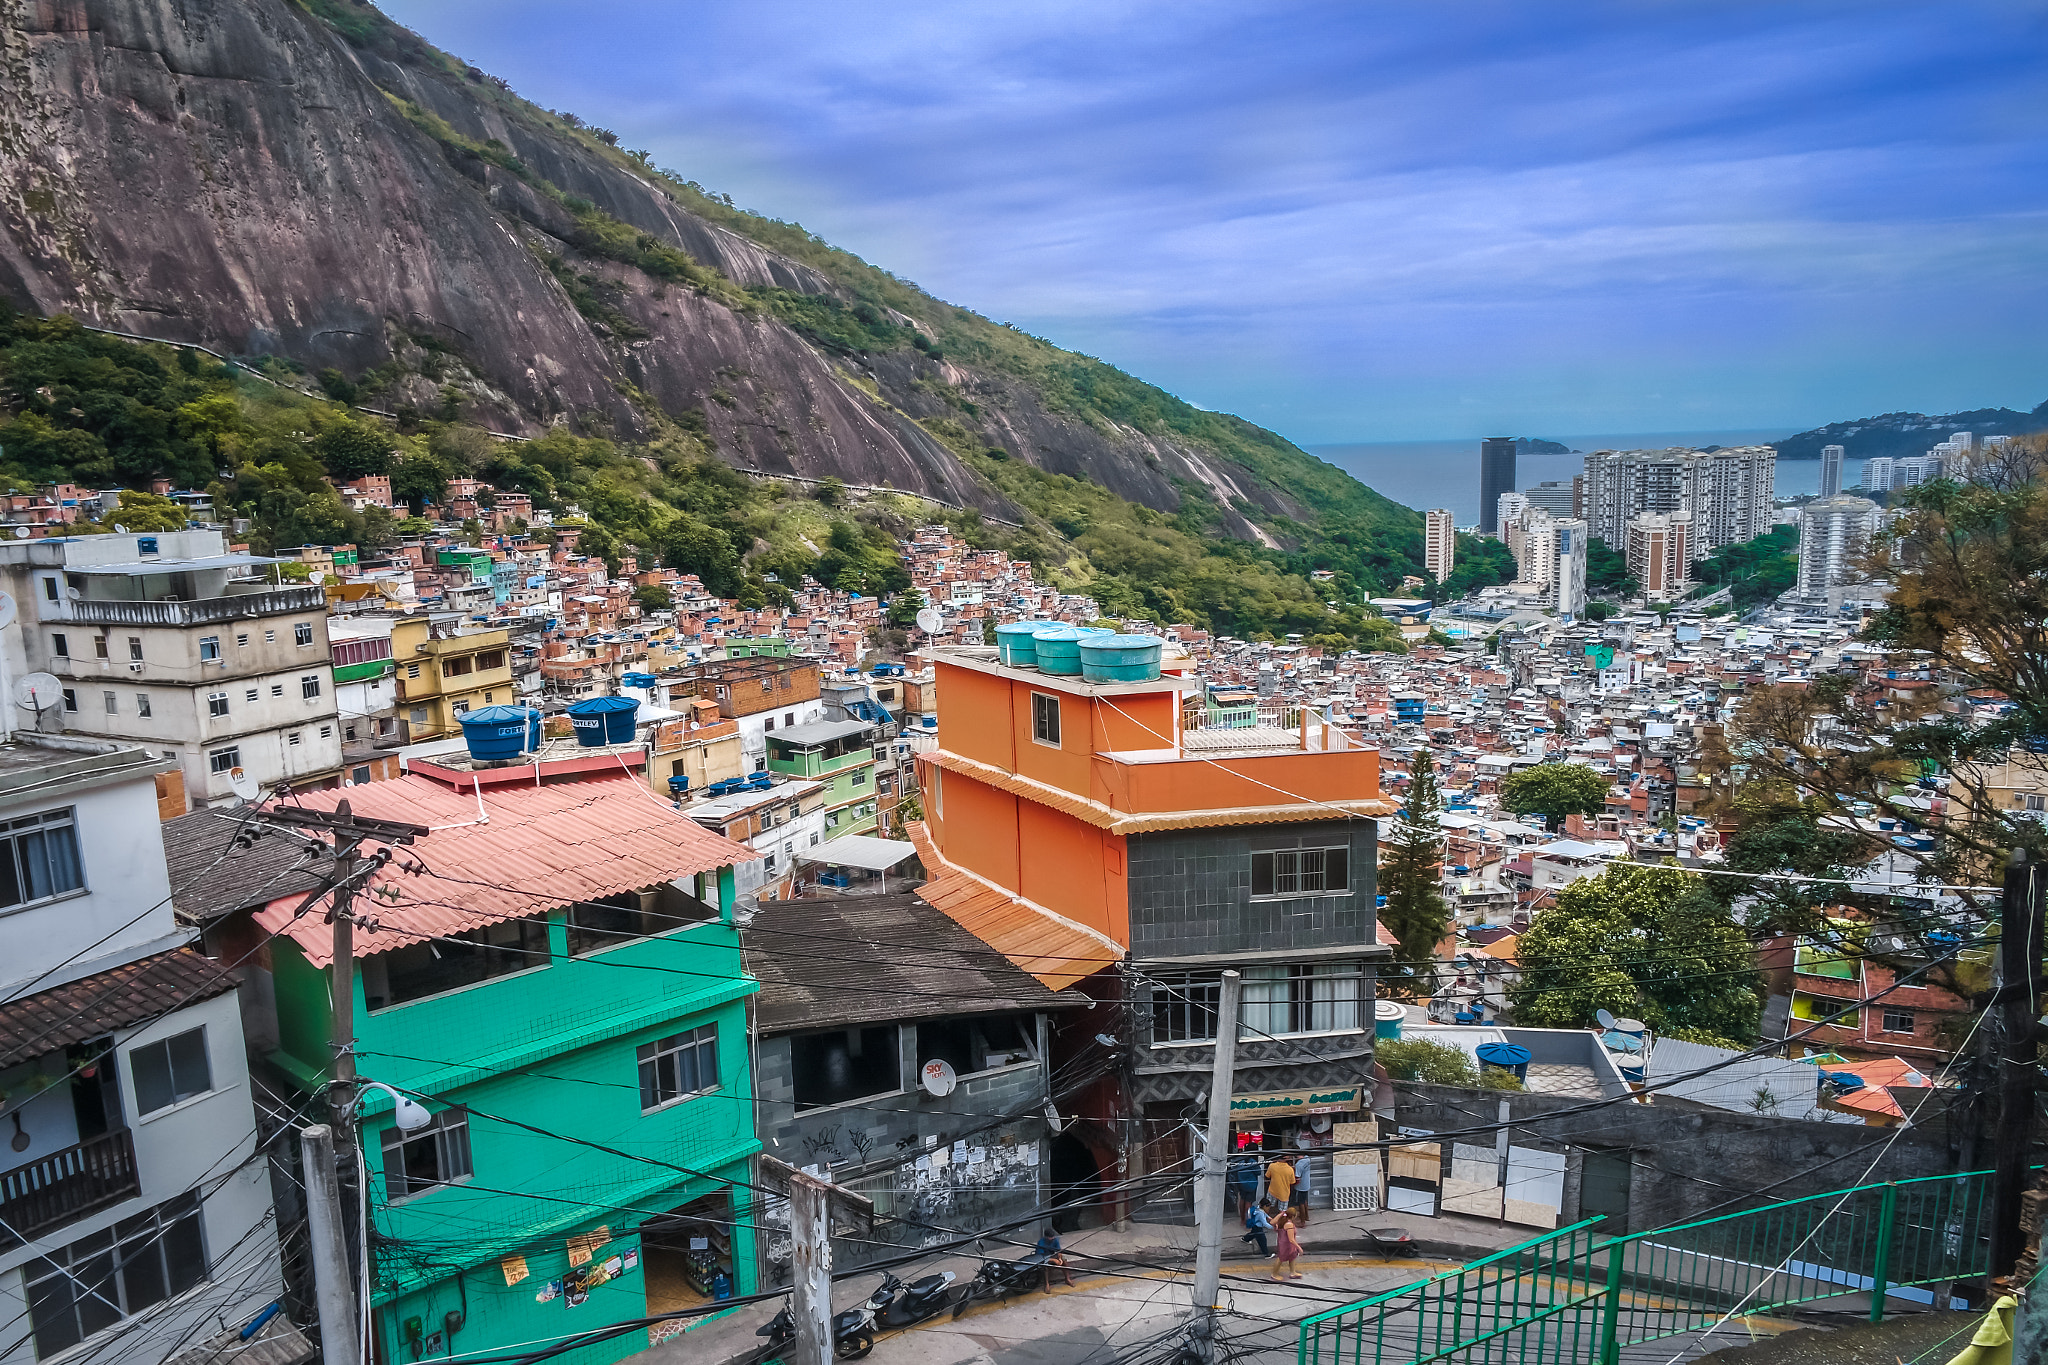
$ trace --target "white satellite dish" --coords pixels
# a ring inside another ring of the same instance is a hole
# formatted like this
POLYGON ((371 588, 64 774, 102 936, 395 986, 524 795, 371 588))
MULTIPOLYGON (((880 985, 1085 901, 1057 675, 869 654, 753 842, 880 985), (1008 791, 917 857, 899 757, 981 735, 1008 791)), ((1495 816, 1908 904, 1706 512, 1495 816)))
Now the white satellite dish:
POLYGON ((951 1094, 957 1086, 957 1076, 950 1063, 941 1058, 925 1062, 920 1071, 920 1084, 927 1093, 942 1098, 951 1094))
POLYGON ((229 769, 230 787, 235 795, 246 801, 253 801, 260 794, 260 787, 253 777, 243 767, 237 766, 229 769))
POLYGON ((919 628, 929 634, 942 630, 944 626, 944 616, 937 608, 925 607, 918 612, 915 619, 919 628))
POLYGON ((32 534, 31 528, 26 525, 21 525, 16 527, 13 534, 15 539, 22 540, 30 538, 32 534))
POLYGON ((113 529, 118 534, 128 534, 126 526, 116 523, 113 529))
POLYGON ((1616 1030, 1626 1035, 1640 1036, 1646 1032, 1646 1026, 1642 1021, 1630 1018, 1621 1018, 1616 1021, 1615 1026, 1616 1030))
POLYGON ((12 689, 15 701, 22 708, 38 712, 56 708, 62 701, 62 684, 55 675, 45 672, 36 672, 27 675, 15 682, 12 689))
POLYGON ((312 584, 316 585, 324 583, 328 575, 323 571, 314 570, 308 576, 308 581, 312 584))
POLYGON ((1616 1025, 1616 1018, 1607 1009, 1601 1008, 1596 1010, 1596 1020, 1604 1030, 1613 1030, 1616 1025))
POLYGON ((17 605, 11 595, 4 593, 0 593, 0 631, 16 623, 18 615, 17 605))

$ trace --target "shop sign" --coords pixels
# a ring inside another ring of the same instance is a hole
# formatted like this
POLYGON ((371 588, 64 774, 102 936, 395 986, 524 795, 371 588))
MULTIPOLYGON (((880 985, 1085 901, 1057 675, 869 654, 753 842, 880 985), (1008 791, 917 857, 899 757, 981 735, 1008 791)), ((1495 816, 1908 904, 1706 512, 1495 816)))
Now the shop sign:
POLYGON ((1342 1088, 1261 1093, 1231 1096, 1230 1108, 1232 1120, 1259 1120, 1272 1117, 1353 1112, 1360 1107, 1358 1086, 1342 1088))

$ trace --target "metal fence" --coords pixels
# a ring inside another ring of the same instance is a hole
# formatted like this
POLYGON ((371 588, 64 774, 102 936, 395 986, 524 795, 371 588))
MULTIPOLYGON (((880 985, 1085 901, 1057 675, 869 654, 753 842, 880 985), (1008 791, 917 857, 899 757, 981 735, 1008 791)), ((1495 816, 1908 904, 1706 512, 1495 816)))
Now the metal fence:
POLYGON ((1979 1278, 1988 1271, 1991 1171, 1980 1171, 1850 1188, 1624 1237, 1600 1238, 1595 1218, 1552 1232, 1431 1279, 1307 1318, 1299 1328, 1298 1365, 1588 1365, 1618 1365, 1623 1348, 1713 1327, 1718 1321, 1832 1297, 1868 1294, 1871 1321, 1880 1320, 1888 1303, 1924 1305, 1947 1296, 1944 1285, 1979 1278))

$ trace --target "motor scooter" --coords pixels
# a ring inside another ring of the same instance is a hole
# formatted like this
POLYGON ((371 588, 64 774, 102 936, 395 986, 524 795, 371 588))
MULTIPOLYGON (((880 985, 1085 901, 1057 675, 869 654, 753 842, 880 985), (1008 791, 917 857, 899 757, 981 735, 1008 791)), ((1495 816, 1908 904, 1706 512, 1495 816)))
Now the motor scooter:
POLYGON ((913 1325, 933 1317, 953 1304, 951 1288, 956 1276, 951 1272, 941 1272, 907 1284, 885 1270, 882 1282, 867 1302, 875 1325, 883 1327, 901 1327, 913 1325))
POLYGON ((953 1315, 957 1319, 974 1301, 999 1298, 1006 1301, 1012 1293, 1022 1293, 1042 1284, 1047 1258, 1044 1254, 1034 1251, 1013 1261, 985 1259, 973 1279, 959 1296, 953 1307, 953 1315))
MULTIPOLYGON (((872 1331, 873 1313, 864 1305, 835 1315, 832 1325, 835 1358, 842 1360, 858 1360, 869 1354, 875 1345, 872 1331)), ((767 1339, 767 1343, 753 1358, 758 1361, 771 1360, 795 1344, 796 1336, 791 1308, 786 1304, 770 1322, 757 1329, 757 1335, 767 1339)))

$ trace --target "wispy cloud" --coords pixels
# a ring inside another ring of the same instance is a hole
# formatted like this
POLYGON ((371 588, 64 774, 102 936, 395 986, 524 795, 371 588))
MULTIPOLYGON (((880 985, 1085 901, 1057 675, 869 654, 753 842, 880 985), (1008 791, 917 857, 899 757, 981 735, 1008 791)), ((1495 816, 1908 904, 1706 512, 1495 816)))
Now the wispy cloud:
POLYGON ((2048 261, 2048 26, 2037 3, 1317 4, 1086 3, 677 6, 664 0, 396 0, 392 13, 541 101, 615 127, 628 144, 755 209, 792 220, 957 302, 1121 364, 1206 406, 1242 412, 1303 441, 1470 435, 1482 427, 1567 431, 1801 424, 1881 409, 2037 402, 2048 395, 2048 344, 2040 340, 2048 261))

